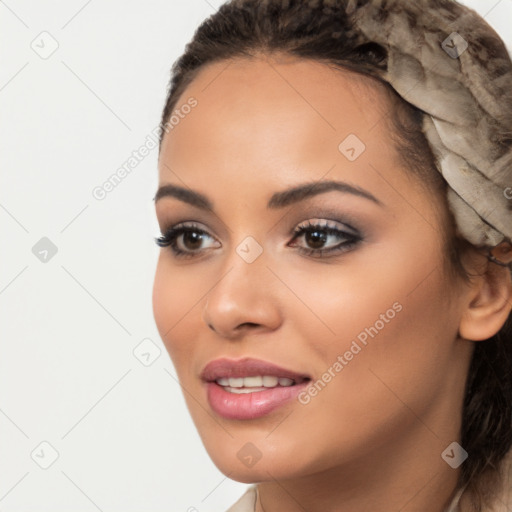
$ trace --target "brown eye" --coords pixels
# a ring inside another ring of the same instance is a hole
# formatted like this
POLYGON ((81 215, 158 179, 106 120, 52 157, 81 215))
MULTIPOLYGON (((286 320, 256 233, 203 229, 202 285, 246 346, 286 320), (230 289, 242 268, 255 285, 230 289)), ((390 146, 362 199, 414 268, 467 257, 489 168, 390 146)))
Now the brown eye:
POLYGON ((154 239, 158 246, 163 247, 170 247, 173 254, 177 257, 191 257, 196 256, 208 249, 221 246, 213 237, 204 230, 198 226, 182 224, 171 228, 164 233, 161 237, 154 239), (211 240, 210 244, 208 246, 208 240, 211 240))
POLYGON ((351 249, 355 246, 362 240, 362 236, 354 229, 348 226, 344 230, 325 221, 321 223, 315 223, 309 220, 305 225, 301 225, 295 230, 293 240, 288 245, 293 247, 297 247, 299 251, 310 256, 321 257, 329 253, 335 254, 345 252, 351 249), (299 244, 297 240, 303 239, 303 243, 299 244))
POLYGON ((305 233, 305 240, 310 248, 318 249, 322 247, 326 242, 328 237, 326 233, 319 231, 310 231, 305 233))
POLYGON ((187 250, 196 250, 200 248, 203 241, 203 233, 199 233, 195 231, 189 230, 183 233, 183 244, 187 250))

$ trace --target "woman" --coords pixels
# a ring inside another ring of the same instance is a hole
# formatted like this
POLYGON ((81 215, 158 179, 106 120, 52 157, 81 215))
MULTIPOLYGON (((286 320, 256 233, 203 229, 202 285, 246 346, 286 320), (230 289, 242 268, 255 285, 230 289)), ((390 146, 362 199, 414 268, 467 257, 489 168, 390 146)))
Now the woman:
POLYGON ((252 484, 230 512, 401 511, 423 512, 509 510, 508 457, 512 440, 511 312, 512 210, 512 64, 500 38, 476 13, 450 0, 324 0, 233 0, 203 23, 175 65, 162 119, 156 211, 162 235, 156 242, 162 247, 154 281, 153 304, 156 324, 176 369, 191 416, 213 462, 228 478, 252 484))

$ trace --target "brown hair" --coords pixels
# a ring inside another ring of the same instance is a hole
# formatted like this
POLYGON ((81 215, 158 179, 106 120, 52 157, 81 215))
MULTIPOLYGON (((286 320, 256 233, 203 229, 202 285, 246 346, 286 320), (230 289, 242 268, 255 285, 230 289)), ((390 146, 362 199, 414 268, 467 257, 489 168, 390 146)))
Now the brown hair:
MULTIPOLYGON (((316 0, 233 0, 222 5, 216 13, 202 23, 173 67, 160 127, 160 147, 166 130, 166 125, 179 99, 187 87, 205 65, 236 58, 253 58, 259 54, 283 53, 297 57, 319 61, 338 69, 347 69, 362 75, 376 77, 375 71, 385 69, 387 65, 386 49, 375 43, 362 42, 345 11, 349 0, 328 1, 316 0)), ((462 417, 461 444, 470 456, 462 465, 458 484, 459 488, 464 486, 474 498, 472 505, 475 511, 481 511, 492 499, 491 491, 499 482, 499 471, 512 442, 512 314, 499 332, 488 340, 476 343, 468 375, 462 417)), ((446 184, 436 167, 436 161, 422 130, 423 113, 400 97, 387 83, 393 102, 390 120, 393 127, 393 138, 408 169, 419 174, 424 182, 440 193, 446 190, 446 184)), ((451 271, 467 280, 471 278, 461 263, 461 255, 471 245, 455 234, 453 218, 450 214, 452 229, 446 229, 447 250, 446 257, 451 271)), ((449 0, 431 0, 434 7, 454 3, 449 0)), ((372 0, 359 0, 360 5, 372 0)))

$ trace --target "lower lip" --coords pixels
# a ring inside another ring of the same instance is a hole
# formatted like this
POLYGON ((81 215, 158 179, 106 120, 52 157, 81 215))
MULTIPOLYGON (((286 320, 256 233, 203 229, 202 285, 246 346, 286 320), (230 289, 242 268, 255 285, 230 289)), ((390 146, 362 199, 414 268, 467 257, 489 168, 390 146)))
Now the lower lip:
POLYGON ((265 390, 248 393, 239 394, 228 392, 221 386, 215 382, 207 382, 207 399, 212 409, 219 415, 225 418, 230 419, 242 420, 259 418, 282 406, 293 399, 308 385, 309 381, 304 382, 290 386, 279 386, 265 390))

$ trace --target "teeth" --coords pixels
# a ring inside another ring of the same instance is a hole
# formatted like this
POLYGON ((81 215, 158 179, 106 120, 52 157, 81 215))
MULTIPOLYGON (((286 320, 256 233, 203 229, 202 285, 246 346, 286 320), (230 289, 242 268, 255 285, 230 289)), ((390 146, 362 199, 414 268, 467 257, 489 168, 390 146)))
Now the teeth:
POLYGON ((263 384, 263 378, 260 376, 253 376, 251 377, 245 377, 243 380, 243 386, 246 387, 261 387, 263 384))
POLYGON ((278 385, 278 381, 279 381, 278 377, 272 376, 264 376, 262 379, 262 383, 264 387, 274 387, 278 385))
POLYGON ((238 388, 244 386, 244 378, 229 378, 229 386, 238 388))
POLYGON ((225 390, 231 392, 231 393, 240 394, 251 393, 265 390, 265 388, 264 387, 254 388, 234 388, 226 387, 225 390))
POLYGON ((246 390, 242 388, 252 388, 252 390, 261 390, 265 388, 272 388, 278 386, 290 386, 294 384, 294 380, 292 379, 283 377, 279 378, 275 376, 247 376, 249 377, 231 378, 225 378, 225 377, 216 379, 216 382, 221 386, 239 389, 241 393, 251 392, 251 389, 246 390))

